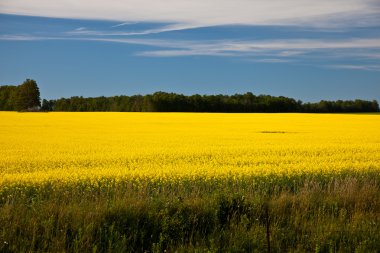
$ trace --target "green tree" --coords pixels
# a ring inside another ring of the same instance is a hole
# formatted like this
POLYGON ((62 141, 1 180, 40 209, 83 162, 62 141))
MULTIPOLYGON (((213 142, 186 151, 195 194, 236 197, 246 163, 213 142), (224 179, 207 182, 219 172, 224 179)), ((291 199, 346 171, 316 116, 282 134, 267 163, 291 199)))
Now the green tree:
POLYGON ((44 112, 53 111, 54 107, 55 103, 54 105, 54 100, 49 100, 43 99, 42 102, 41 111, 46 111, 44 112))
POLYGON ((13 111, 15 106, 15 102, 17 95, 18 87, 16 86, 0 86, 0 110, 3 111, 13 111))
POLYGON ((18 87, 17 95, 16 100, 16 110, 21 111, 33 111, 38 110, 41 105, 40 100, 40 92, 38 87, 36 81, 35 81, 31 79, 27 79, 24 83, 19 86, 18 87))

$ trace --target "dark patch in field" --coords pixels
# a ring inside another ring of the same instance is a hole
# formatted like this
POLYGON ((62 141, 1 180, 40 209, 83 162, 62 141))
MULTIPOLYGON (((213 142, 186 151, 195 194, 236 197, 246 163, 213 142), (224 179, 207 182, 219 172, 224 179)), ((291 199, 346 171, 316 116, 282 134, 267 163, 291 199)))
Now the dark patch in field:
POLYGON ((295 133, 297 132, 293 132, 279 131, 261 131, 258 133, 271 134, 280 134, 291 133, 295 133))

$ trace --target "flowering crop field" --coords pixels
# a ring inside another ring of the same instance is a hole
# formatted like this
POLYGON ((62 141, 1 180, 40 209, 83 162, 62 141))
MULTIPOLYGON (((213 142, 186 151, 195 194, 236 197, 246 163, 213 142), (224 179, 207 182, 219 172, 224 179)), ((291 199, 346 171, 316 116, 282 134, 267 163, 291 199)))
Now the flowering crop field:
POLYGON ((377 252, 380 237, 380 114, 254 114, 160 113, 29 113, 0 112, 0 228, 1 251, 8 252, 42 251, 61 252, 131 252, 193 251, 222 252, 231 251, 240 252, 265 251, 268 244, 276 252, 344 251, 377 252), (271 215, 272 222, 269 234, 269 218, 264 215, 271 215))
POLYGON ((203 114, 181 113, 42 113, 38 114, 18 113, 0 113, 0 187, 6 187, 16 184, 42 184, 50 181, 59 184, 69 184, 81 181, 95 184, 103 179, 124 180, 137 180, 144 179, 164 181, 198 179, 211 180, 220 178, 250 176, 291 175, 309 173, 337 173, 347 170, 360 172, 371 171, 380 171, 380 115, 359 115, 271 114, 203 114))

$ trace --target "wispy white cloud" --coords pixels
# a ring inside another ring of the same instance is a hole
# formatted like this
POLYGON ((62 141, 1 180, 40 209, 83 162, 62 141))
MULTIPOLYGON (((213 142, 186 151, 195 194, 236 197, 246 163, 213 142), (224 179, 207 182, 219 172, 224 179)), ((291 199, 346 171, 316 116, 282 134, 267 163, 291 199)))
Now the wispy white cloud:
POLYGON ((152 39, 134 38, 92 37, 84 37, 80 36, 74 37, 65 36, 57 37, 41 37, 29 35, 0 35, 0 40, 70 40, 97 41, 141 45, 165 49, 152 50, 138 53, 138 55, 145 56, 177 56, 200 55, 231 56, 247 56, 251 55, 270 56, 277 56, 273 58, 292 58, 309 54, 315 52, 321 53, 326 52, 335 52, 330 56, 351 57, 372 58, 377 59, 380 53, 380 38, 363 38, 335 40, 319 39, 283 39, 242 41, 238 40, 216 40, 204 41, 152 39))
POLYGON ((78 32, 86 30, 86 28, 84 27, 79 27, 74 30, 74 31, 78 32))
POLYGON ((26 41, 43 40, 47 40, 50 38, 46 37, 37 36, 27 35, 0 35, 0 42, 1 40, 6 41, 26 41))
POLYGON ((279 56, 285 57, 289 57, 302 55, 306 53, 305 51, 301 51, 294 50, 290 51, 281 51, 279 54, 279 56))
POLYGON ((184 24, 201 27, 206 26, 236 24, 259 25, 293 25, 327 27, 341 26, 345 27, 354 25, 361 26, 375 25, 380 22, 380 4, 378 0, 321 0, 317 1, 303 0, 234 0, 162 0, 158 1, 146 0, 83 0, 79 1, 65 0, 56 1, 46 0, 1 0, 0 5, 0 13, 53 17, 91 19, 118 20, 124 22, 164 22, 184 24))
POLYGON ((329 65, 326 67, 337 69, 343 69, 354 70, 358 70, 373 71, 380 72, 380 65, 343 65, 345 64, 341 65, 337 64, 338 65, 329 65))
POLYGON ((250 61, 254 62, 263 63, 284 63, 293 62, 293 60, 287 59, 271 58, 265 58, 261 59, 251 59, 250 61))
POLYGON ((302 62, 314 62, 319 65, 335 69, 348 69, 366 71, 380 71, 380 65, 377 63, 380 55, 380 38, 364 38, 333 40, 319 39, 254 40, 250 41, 226 40, 201 41, 181 40, 170 40, 157 39, 108 37, 90 36, 63 36, 59 37, 49 36, 19 35, 0 35, 0 40, 16 41, 57 40, 69 40, 117 43, 146 46, 147 50, 134 53, 135 55, 145 57, 176 57, 199 56, 232 57, 238 57, 252 62, 265 63, 293 63, 302 64, 302 62), (331 64, 331 62, 337 61, 341 62, 342 59, 359 60, 362 64, 331 64))
POLYGON ((379 51, 373 52, 374 51, 365 52, 367 51, 362 52, 361 51, 357 52, 344 52, 337 54, 336 53, 337 57, 345 57, 360 58, 364 58, 370 60, 380 60, 380 53, 379 51))
MULTIPOLYGON (((157 28, 138 31, 125 32, 121 31, 113 31, 107 30, 109 31, 90 30, 86 29, 78 30, 76 29, 72 31, 67 32, 66 34, 73 35, 80 35, 101 36, 126 36, 143 35, 156 34, 166 32, 198 28, 199 26, 192 25, 186 24, 170 24, 172 25, 167 25, 157 28)), ((118 27, 123 25, 125 24, 118 24, 120 25, 112 26, 113 27, 118 27)))
POLYGON ((292 58, 306 55, 315 52, 329 52, 331 56, 335 54, 335 50, 338 50, 337 54, 344 55, 343 51, 349 50, 349 54, 356 50, 360 50, 358 57, 363 54, 370 55, 369 50, 380 50, 380 38, 360 39, 333 40, 309 39, 267 40, 245 41, 202 41, 204 42, 177 40, 158 40, 148 39, 110 38, 92 38, 91 40, 112 42, 117 43, 137 44, 155 47, 166 48, 165 50, 153 50, 137 53, 141 56, 152 56, 156 57, 160 56, 171 57, 178 56, 201 55, 230 56, 247 56, 252 55, 269 56, 283 58, 292 58))
MULTIPOLYGON (((250 61, 266 63, 276 63, 295 62, 336 60, 349 59, 362 60, 366 61, 371 60, 376 61, 380 53, 380 38, 334 40, 318 39, 304 39, 272 40, 238 41, 197 41, 171 40, 136 39, 124 38, 92 38, 91 40, 143 45, 151 47, 157 47, 158 49, 137 52, 136 55, 147 57, 175 57, 198 56, 237 57, 246 58, 250 61)), ((370 70, 375 71, 375 67, 371 66, 361 67, 362 70, 370 70)))
POLYGON ((364 48, 380 48, 380 38, 375 38, 363 39, 362 38, 358 39, 330 40, 324 39, 298 39, 276 40, 267 40, 250 42, 226 43, 225 48, 229 50, 249 51, 257 49, 284 50, 289 50, 287 51, 283 51, 283 55, 290 54, 301 54, 300 50, 306 50, 329 49, 341 49, 364 48), (295 51, 289 51, 291 50, 297 50, 295 51))
POLYGON ((236 56, 236 54, 231 53, 221 52, 210 50, 156 50, 154 51, 146 51, 137 53, 136 55, 140 56, 157 57, 170 57, 189 56, 236 56))
POLYGON ((122 22, 124 23, 120 23, 116 25, 111 26, 111 28, 114 28, 124 26, 136 24, 138 22, 122 22))

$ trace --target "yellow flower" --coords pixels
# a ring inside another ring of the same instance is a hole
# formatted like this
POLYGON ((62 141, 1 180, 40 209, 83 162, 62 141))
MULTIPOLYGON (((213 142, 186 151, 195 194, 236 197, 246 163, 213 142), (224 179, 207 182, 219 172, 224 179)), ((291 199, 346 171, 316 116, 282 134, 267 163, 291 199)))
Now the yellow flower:
POLYGON ((83 188, 90 187, 112 186, 127 180, 134 181, 137 186, 148 180, 156 183, 199 180, 212 181, 227 179, 240 180, 246 176, 297 175, 308 173, 338 173, 348 170, 359 172, 373 171, 380 172, 380 115, 330 114, 225 114, 183 113, 26 113, 0 112, 0 191, 14 186, 41 185, 48 183, 59 185, 83 184, 83 188))

